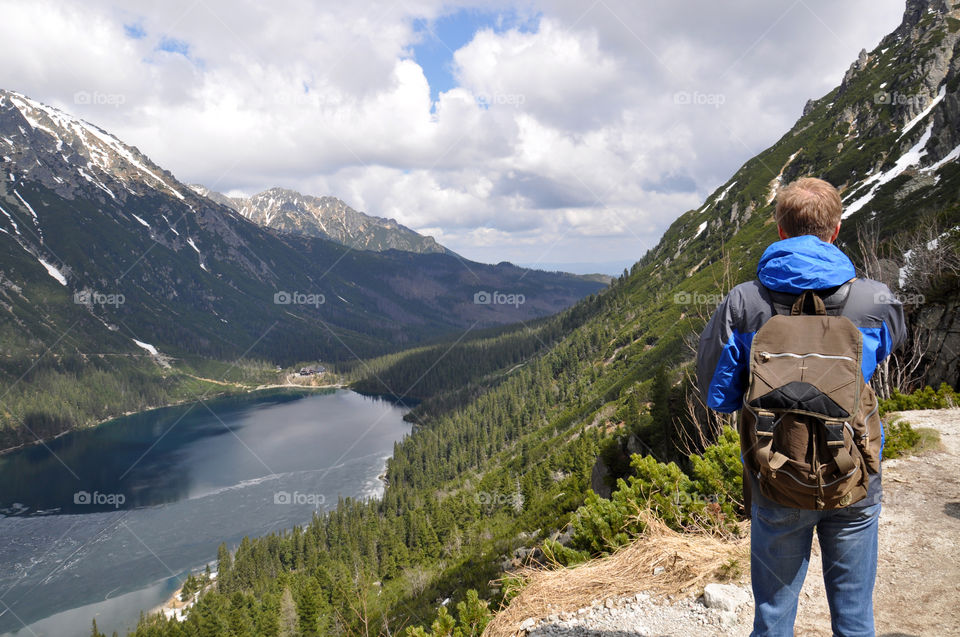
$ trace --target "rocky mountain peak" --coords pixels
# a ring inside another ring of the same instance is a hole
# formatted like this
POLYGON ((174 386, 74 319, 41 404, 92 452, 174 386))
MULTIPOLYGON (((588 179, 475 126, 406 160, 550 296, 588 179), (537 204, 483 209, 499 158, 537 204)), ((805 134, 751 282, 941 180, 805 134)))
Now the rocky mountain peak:
POLYGON ((420 253, 450 253, 431 237, 422 235, 392 219, 378 217, 359 212, 337 197, 305 195, 289 188, 273 187, 246 198, 240 197, 231 198, 201 186, 190 186, 194 191, 217 202, 232 208, 251 221, 286 234, 298 234, 329 239, 356 249, 379 251, 392 249, 420 253))
POLYGON ((152 189, 162 190, 180 200, 185 198, 175 178, 152 162, 135 147, 123 143, 119 139, 94 125, 14 91, 0 90, 0 145, 7 147, 5 152, 17 166, 20 178, 39 182, 68 199, 76 196, 78 189, 95 188, 100 196, 122 201, 127 194, 140 194, 152 189), (63 178, 64 174, 80 176, 79 182, 63 178), (111 181, 121 182, 120 190, 107 184, 111 181))
POLYGON ((906 31, 921 24, 926 15, 948 16, 952 14, 955 15, 960 10, 960 6, 954 7, 953 0, 907 0, 903 20, 901 25, 894 34, 901 34, 906 31))

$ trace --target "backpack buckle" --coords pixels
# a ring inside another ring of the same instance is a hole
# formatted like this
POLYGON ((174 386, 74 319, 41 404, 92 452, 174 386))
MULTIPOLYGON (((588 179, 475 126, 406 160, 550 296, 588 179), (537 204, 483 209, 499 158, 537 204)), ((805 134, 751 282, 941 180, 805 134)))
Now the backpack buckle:
POLYGON ((772 436, 774 427, 776 422, 776 415, 772 412, 760 410, 756 412, 756 419, 755 428, 757 436, 772 436))
POLYGON ((826 422, 824 425, 827 433, 826 442, 828 447, 842 447, 844 444, 844 438, 843 434, 845 423, 843 422, 826 422))

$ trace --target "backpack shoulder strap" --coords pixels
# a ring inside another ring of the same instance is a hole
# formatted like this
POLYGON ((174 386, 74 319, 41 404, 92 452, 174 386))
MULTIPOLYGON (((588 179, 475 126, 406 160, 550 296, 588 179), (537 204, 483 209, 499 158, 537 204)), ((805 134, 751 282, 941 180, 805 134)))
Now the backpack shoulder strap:
MULTIPOLYGON (((804 292, 811 292, 822 300, 825 306, 826 315, 843 315, 847 302, 851 295, 853 284, 858 278, 854 277, 844 283, 834 287, 821 290, 809 290, 804 292)), ((761 294, 770 305, 773 315, 790 315, 794 305, 803 294, 798 295, 772 290, 763 285, 758 279, 761 294)))

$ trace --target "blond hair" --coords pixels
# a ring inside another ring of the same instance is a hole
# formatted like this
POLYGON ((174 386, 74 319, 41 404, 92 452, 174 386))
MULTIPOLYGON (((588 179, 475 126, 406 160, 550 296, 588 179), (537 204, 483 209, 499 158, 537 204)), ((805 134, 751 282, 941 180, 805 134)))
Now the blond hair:
POLYGON ((828 182, 820 179, 807 177, 799 179, 782 188, 778 194, 775 213, 776 222, 785 234, 791 237, 806 235, 814 235, 825 241, 830 241, 841 219, 842 205, 839 193, 835 187, 828 182))

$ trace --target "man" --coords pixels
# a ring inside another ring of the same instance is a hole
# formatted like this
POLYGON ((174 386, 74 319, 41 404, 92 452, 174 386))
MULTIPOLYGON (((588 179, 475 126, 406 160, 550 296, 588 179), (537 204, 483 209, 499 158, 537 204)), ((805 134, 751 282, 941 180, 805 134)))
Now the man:
MULTIPOLYGON (((867 383, 877 367, 905 338, 902 307, 884 284, 868 279, 855 279, 855 267, 833 243, 840 231, 842 206, 839 194, 831 184, 819 179, 803 178, 783 188, 778 195, 775 216, 780 240, 768 246, 758 265, 758 279, 736 286, 719 306, 702 334, 697 357, 699 386, 709 408, 728 414, 740 409, 750 372, 750 351, 753 335, 772 315, 788 313, 794 300, 806 290, 814 290, 822 298, 828 314, 841 314, 850 319, 862 334, 862 374, 867 383)), ((807 510, 780 505, 765 497, 757 487, 757 476, 746 470, 744 488, 752 493, 751 518, 751 575, 755 603, 754 636, 792 636, 798 601, 807 568, 815 528, 821 545, 824 578, 834 636, 874 636, 872 593, 876 576, 881 492, 880 473, 870 474, 866 498, 845 507, 823 510, 807 510)))

